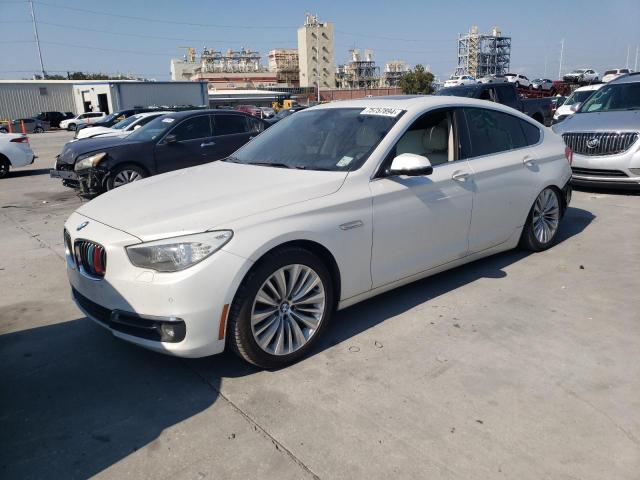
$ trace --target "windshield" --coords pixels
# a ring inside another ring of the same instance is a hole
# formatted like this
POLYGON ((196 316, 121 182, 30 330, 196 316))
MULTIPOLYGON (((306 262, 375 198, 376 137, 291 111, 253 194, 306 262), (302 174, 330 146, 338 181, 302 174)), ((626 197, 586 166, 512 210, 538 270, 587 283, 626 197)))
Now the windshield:
POLYGON ((108 115, 101 120, 103 122, 108 122, 113 120, 119 116, 120 114, 120 112, 116 112, 109 115, 108 115))
POLYGON ((585 90, 581 91, 574 91, 566 100, 563 105, 568 106, 575 104, 573 103, 583 102, 593 94, 597 90, 585 90))
POLYGON ((337 171, 352 171, 360 167, 402 114, 402 110, 390 108, 381 109, 343 108, 329 108, 323 109, 301 111, 278 122, 236 152, 228 161, 247 164, 254 164, 285 168, 337 171))
POLYGON ((438 91, 436 95, 443 96, 453 96, 473 98, 477 89, 476 87, 470 86, 466 86, 464 87, 452 87, 444 88, 438 91))
POLYGON ((154 119, 142 127, 135 130, 127 136, 127 140, 144 141, 154 140, 158 138, 172 126, 176 120, 175 118, 168 116, 161 116, 154 119))
POLYGON ((143 117, 140 117, 138 115, 134 115, 121 121, 112 126, 111 128, 116 129, 124 129, 128 126, 134 122, 138 121, 138 120, 143 117))
POLYGON ((580 109, 580 113, 632 110, 640 110, 640 82, 626 83, 604 86, 584 102, 580 109))
POLYGON ((581 73, 579 74, 586 72, 586 70, 582 69, 577 69, 572 72, 574 73, 581 73))

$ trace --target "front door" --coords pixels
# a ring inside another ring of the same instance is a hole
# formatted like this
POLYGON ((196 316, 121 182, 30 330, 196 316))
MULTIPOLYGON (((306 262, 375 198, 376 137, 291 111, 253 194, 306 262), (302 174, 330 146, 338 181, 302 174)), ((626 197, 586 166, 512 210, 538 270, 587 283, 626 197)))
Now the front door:
POLYGON ((210 115, 204 114, 185 119, 179 123, 156 145, 154 154, 155 158, 157 173, 162 173, 205 163, 211 160, 211 145, 213 141, 211 128, 210 115), (166 140, 168 136, 172 136, 176 141, 169 144, 166 140))
MULTIPOLYGON (((257 135, 257 133, 251 133, 251 128, 253 119, 241 114, 225 113, 218 113, 213 115, 214 125, 214 136, 213 140, 216 144, 211 147, 212 160, 226 158, 246 143, 247 143, 252 135, 257 135)), ((255 122, 260 122, 256 118, 255 122)))
POLYGON ((452 109, 441 109, 424 115, 414 122, 398 141, 388 159, 389 164, 393 157, 402 153, 411 153, 426 156, 434 168, 430 175, 412 177, 402 176, 382 176, 371 181, 373 203, 373 242, 371 268, 374 288, 411 276, 465 256, 468 251, 468 238, 472 207, 471 172, 467 161, 462 158, 458 143, 457 124, 458 113, 452 109))

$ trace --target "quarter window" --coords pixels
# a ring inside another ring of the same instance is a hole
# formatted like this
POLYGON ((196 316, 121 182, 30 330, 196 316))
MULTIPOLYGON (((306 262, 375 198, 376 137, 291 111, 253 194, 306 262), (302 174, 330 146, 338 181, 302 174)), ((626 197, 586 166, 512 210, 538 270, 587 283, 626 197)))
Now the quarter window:
POLYGON ((471 145, 471 156, 474 157, 492 154, 525 147, 527 144, 523 130, 519 119, 508 114, 492 110, 477 108, 465 108, 465 113, 471 145))
POLYGON ((247 120, 249 124, 249 128, 251 133, 259 133, 263 131, 264 129, 264 125, 260 120, 252 118, 248 118, 247 120))
POLYGON ((214 116, 215 126, 215 135, 224 135, 245 133, 248 131, 246 118, 242 115, 224 114, 217 114, 214 116))
POLYGON ((528 146, 532 146, 538 143, 540 139, 540 129, 528 122, 521 120, 520 119, 520 123, 524 132, 526 140, 528 146))
POLYGON ((208 115, 202 115, 188 119, 178 125, 171 133, 176 136, 177 141, 183 141, 203 138, 211 136, 211 129, 209 117, 208 115))

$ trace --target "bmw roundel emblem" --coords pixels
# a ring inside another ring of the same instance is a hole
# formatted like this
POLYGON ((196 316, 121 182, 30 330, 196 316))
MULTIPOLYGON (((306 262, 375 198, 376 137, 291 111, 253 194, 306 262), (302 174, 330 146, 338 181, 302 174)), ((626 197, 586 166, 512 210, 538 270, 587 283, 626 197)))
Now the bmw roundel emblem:
POLYGON ((79 225, 77 226, 76 231, 79 231, 86 227, 89 223, 89 221, 84 221, 79 225))

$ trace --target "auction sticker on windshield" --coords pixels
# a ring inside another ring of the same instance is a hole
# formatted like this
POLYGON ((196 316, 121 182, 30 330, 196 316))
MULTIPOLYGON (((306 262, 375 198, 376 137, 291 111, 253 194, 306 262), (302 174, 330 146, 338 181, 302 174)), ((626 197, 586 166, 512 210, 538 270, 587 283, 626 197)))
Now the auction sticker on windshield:
POLYGON ((402 109, 383 107, 368 107, 359 113, 362 115, 374 115, 392 117, 397 117, 403 111, 402 109))

